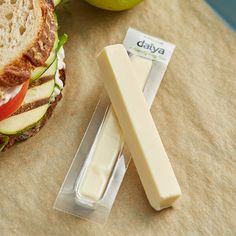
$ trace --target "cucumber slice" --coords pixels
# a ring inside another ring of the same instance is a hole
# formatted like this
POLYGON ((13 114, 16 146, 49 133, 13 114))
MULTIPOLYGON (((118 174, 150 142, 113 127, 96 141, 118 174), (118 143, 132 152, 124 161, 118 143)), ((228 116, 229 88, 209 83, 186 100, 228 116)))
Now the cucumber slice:
MULTIPOLYGON (((49 104, 47 104, 34 109, 33 109, 29 111, 25 112, 19 114, 8 118, 0 122, 0 134, 6 134, 11 135, 21 133, 26 130, 31 128, 32 127, 43 117, 46 112, 48 107, 49 107, 49 104)), ((51 80, 42 84, 41 85, 30 88, 27 92, 23 102, 23 105, 38 101, 38 100, 46 98, 48 98, 48 102, 54 90, 55 85, 55 81, 54 78, 57 68, 57 57, 48 69, 46 71, 42 76, 42 77, 51 76, 53 76, 51 80)))
POLYGON ((58 60, 57 57, 54 61, 41 76, 41 77, 45 77, 55 75, 56 73, 57 68, 58 64, 58 60))
POLYGON ((56 73, 58 63, 58 59, 56 58, 49 68, 48 68, 40 78, 49 76, 53 76, 53 79, 41 85, 28 89, 28 90, 24 99, 23 104, 31 103, 32 102, 45 98, 50 98, 50 97, 53 92, 55 86, 55 82, 54 78, 56 73))
POLYGON ((30 88, 27 92, 23 102, 23 105, 35 102, 39 100, 48 98, 49 99, 54 90, 55 83, 54 79, 51 80, 45 83, 35 87, 30 88))
POLYGON ((45 63, 46 66, 42 67, 38 67, 33 70, 31 74, 31 79, 29 80, 33 81, 39 78, 48 68, 48 66, 50 66, 52 64, 56 57, 57 53, 58 44, 59 44, 58 36, 56 33, 56 37, 53 48, 48 58, 45 63))
POLYGON ((45 104, 47 105, 44 105, 29 111, 13 116, 0 122, 0 133, 3 134, 11 135, 19 133, 25 131, 25 130, 30 128, 40 120, 41 120, 47 111, 49 104, 45 104))
POLYGON ((37 68, 33 70, 31 74, 31 78, 30 81, 33 81, 37 79, 46 71, 47 67, 37 67, 37 68))

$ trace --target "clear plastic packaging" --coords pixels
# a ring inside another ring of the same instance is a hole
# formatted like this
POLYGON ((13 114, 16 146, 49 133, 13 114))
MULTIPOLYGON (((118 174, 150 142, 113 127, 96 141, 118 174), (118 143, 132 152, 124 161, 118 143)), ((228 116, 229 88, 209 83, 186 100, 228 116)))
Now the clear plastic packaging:
MULTIPOLYGON (((130 161, 130 156, 126 157, 123 153, 124 139, 114 112, 107 94, 104 91, 97 105, 91 120, 81 143, 54 204, 55 209, 101 224, 106 222, 115 199, 130 161)), ((153 102, 175 47, 175 46, 162 40, 145 34, 131 28, 127 32, 124 42, 126 48, 136 72, 136 76, 143 91, 145 97, 150 108, 153 102)))

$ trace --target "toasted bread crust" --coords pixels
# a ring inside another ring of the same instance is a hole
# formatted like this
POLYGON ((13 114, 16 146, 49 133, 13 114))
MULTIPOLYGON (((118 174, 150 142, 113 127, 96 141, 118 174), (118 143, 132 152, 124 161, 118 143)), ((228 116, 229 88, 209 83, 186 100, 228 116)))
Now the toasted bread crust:
MULTIPOLYGON (((46 113, 39 123, 37 123, 36 126, 20 134, 16 135, 10 136, 8 143, 4 148, 2 151, 5 151, 11 147, 16 143, 25 141, 30 138, 37 134, 40 130, 46 123, 48 119, 52 116, 52 114, 58 103, 61 99, 62 97, 62 93, 56 97, 56 98, 54 102, 52 102, 46 113)), ((63 69, 64 70, 60 70, 60 78, 63 82, 64 86, 65 84, 65 78, 66 80, 65 74, 65 70, 63 69)))
POLYGON ((36 38, 32 44, 26 51, 22 53, 22 55, 10 64, 6 65, 3 71, 0 75, 0 86, 5 87, 13 87, 21 84, 30 78, 31 72, 34 68, 45 65, 45 62, 49 56, 55 41, 57 29, 57 24, 54 17, 54 8, 52 0, 40 0, 40 2, 42 13, 42 26, 36 38))

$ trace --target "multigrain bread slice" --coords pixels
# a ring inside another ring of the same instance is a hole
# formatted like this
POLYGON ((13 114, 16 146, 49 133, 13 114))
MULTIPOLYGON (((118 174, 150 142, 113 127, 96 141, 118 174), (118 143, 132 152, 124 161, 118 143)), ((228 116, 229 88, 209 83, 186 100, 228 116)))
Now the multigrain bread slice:
MULTIPOLYGON (((9 137, 9 140, 7 144, 2 151, 5 151, 14 145, 14 144, 25 141, 34 136, 35 136, 46 123, 48 119, 52 116, 52 114, 58 103, 61 99, 62 97, 62 93, 60 93, 51 104, 43 118, 33 127, 31 129, 27 130, 20 134, 14 135, 9 137)), ((60 77, 61 82, 62 80, 64 87, 65 85, 65 81, 66 79, 65 70, 63 69, 59 71, 60 77)))
POLYGON ((5 87, 13 87, 23 83, 30 78, 31 72, 34 68, 45 65, 45 62, 49 56, 55 40, 57 29, 57 24, 54 15, 54 6, 52 0, 0 0, 0 79, 0 86, 5 87))

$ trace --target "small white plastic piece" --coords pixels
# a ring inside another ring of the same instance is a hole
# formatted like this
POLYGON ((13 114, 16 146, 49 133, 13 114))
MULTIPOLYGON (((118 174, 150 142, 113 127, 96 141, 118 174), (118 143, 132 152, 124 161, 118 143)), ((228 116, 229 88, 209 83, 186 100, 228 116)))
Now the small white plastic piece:
MULTIPOLYGON (((119 155, 122 150, 124 143, 124 139, 118 122, 113 109, 112 106, 109 109, 96 142, 95 148, 92 154, 89 165, 84 172, 79 185, 77 192, 82 201, 86 199, 90 201, 95 202, 102 198, 104 192, 108 183, 110 177, 116 161, 119 155)), ((143 89, 151 69, 152 65, 152 61, 147 59, 136 56, 132 56, 131 59, 132 64, 136 72, 137 78, 139 84, 141 89, 143 89)))

